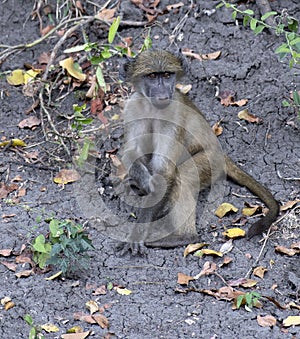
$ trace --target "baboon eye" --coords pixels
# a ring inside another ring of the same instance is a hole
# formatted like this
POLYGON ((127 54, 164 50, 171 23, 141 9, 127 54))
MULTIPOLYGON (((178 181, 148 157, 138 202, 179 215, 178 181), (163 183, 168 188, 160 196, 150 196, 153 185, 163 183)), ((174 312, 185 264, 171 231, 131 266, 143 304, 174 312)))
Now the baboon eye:
POLYGON ((151 73, 146 76, 150 79, 156 79, 157 78, 157 74, 155 73, 151 73))
POLYGON ((170 78, 171 74, 170 72, 164 72, 163 74, 163 78, 167 79, 170 78))

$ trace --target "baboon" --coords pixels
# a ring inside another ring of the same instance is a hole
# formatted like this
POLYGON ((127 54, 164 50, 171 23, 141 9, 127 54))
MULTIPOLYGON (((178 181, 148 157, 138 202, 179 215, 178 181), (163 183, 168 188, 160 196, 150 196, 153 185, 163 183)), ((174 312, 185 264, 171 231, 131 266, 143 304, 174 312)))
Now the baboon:
POLYGON ((249 175, 242 170, 226 155, 222 151, 216 137, 204 116, 188 97, 175 88, 177 82, 185 73, 183 59, 163 50, 149 50, 124 63, 120 70, 120 78, 133 84, 135 92, 130 98, 124 108, 125 136, 122 160, 127 170, 126 184, 139 200, 138 205, 142 208, 141 223, 137 226, 133 226, 131 233, 121 247, 123 252, 129 250, 135 253, 144 245, 151 247, 174 247, 198 240, 195 222, 196 203, 200 191, 213 185, 225 174, 230 179, 247 188, 261 199, 269 209, 267 214, 251 226, 248 232, 249 238, 266 231, 279 214, 279 205, 270 192, 249 175))

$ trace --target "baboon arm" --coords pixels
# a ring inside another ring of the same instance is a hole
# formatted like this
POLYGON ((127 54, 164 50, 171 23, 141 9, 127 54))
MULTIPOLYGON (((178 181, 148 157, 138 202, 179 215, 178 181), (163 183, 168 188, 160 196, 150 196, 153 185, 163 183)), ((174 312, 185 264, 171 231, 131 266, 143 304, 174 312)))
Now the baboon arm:
POLYGON ((265 203, 269 210, 265 217, 262 218, 253 224, 248 231, 248 238, 258 235, 267 230, 276 219, 279 214, 279 210, 280 210, 278 202, 274 198, 270 191, 245 172, 238 167, 228 156, 225 156, 225 160, 227 169, 227 173, 228 177, 239 184, 248 188, 252 193, 256 195, 265 203))

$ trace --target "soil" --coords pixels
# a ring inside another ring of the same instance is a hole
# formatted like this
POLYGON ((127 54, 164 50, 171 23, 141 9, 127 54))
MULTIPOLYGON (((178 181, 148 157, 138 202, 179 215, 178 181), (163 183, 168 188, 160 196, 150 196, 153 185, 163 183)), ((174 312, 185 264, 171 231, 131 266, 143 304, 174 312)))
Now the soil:
MULTIPOLYGON (((223 266, 223 258, 207 256, 183 256, 184 246, 173 249, 149 248, 146 254, 141 256, 118 256, 115 251, 115 241, 100 230, 103 219, 96 202, 84 200, 87 189, 75 183, 61 186, 52 181, 58 172, 72 163, 72 157, 66 153, 66 148, 74 154, 75 146, 65 137, 65 148, 53 131, 48 119, 38 106, 28 114, 25 113, 38 97, 25 96, 23 87, 9 85, 3 75, 0 81, 1 122, 0 133, 2 140, 16 138, 26 141, 27 148, 2 147, 0 154, 0 174, 2 183, 19 185, 17 189, 1 200, 1 217, 0 250, 12 248, 13 252, 9 257, 0 256, 1 289, 0 298, 10 297, 15 305, 7 310, 0 305, 0 336, 7 339, 28 338, 30 327, 23 319, 25 314, 30 314, 36 324, 54 323, 60 330, 55 333, 43 332, 46 338, 58 338, 73 326, 80 326, 86 331, 91 331, 90 337, 99 338, 300 338, 300 326, 283 327, 283 320, 290 316, 300 316, 300 276, 299 255, 287 256, 274 251, 276 246, 290 247, 292 243, 299 242, 300 219, 299 204, 285 212, 265 245, 257 239, 249 240, 242 238, 234 240, 232 250, 227 254, 233 261, 223 266), (28 277, 17 278, 16 273, 33 268, 29 263, 20 263, 10 270, 3 262, 14 264, 23 244, 27 245, 40 233, 47 235, 50 216, 61 220, 70 219, 85 225, 94 245, 89 266, 75 277, 62 279, 44 280, 57 271, 42 272, 36 268, 28 277), (256 289, 263 297, 263 308, 232 310, 232 301, 220 300, 199 291, 208 290, 215 291, 231 281, 245 277, 254 265, 268 268, 263 278, 250 274, 251 278, 257 280, 257 285, 251 288, 235 287, 245 292, 256 289), (85 305, 90 300, 96 301, 109 322, 109 328, 76 320, 75 313, 89 313, 85 305), (206 261, 218 265, 218 275, 205 275, 186 286, 177 284, 178 272, 195 277, 202 269, 206 261), (42 117, 43 123, 33 128, 19 128, 19 122, 31 116, 42 117), (257 317, 267 315, 277 318, 276 326, 263 327, 258 324, 257 317), (121 295, 116 288, 108 289, 103 294, 95 293, 99 287, 112 285, 132 290, 131 295, 121 295), (89 220, 92 214, 101 220, 96 224, 89 220), (299 306, 284 307, 292 302, 299 306)), ((188 48, 196 53, 207 54, 221 50, 219 59, 202 61, 187 56, 188 75, 183 82, 192 86, 189 96, 204 113, 211 125, 221 120, 223 131, 219 139, 224 151, 245 170, 268 188, 281 203, 300 199, 299 176, 300 154, 299 119, 293 107, 283 107, 282 100, 289 100, 291 91, 299 90, 299 68, 290 69, 286 60, 280 61, 274 51, 285 39, 266 31, 256 36, 238 20, 234 23, 228 8, 214 9, 218 2, 205 0, 195 4, 190 11, 190 1, 184 0, 182 7, 162 12, 150 29, 154 47, 173 50, 188 48), (234 91, 236 100, 249 99, 245 107, 222 106, 215 91, 234 91), (244 107, 262 120, 259 124, 240 120, 237 115, 244 107)), ((1 45, 13 46, 34 41, 40 38, 40 25, 36 16, 32 21, 33 1, 8 0, 3 2, 0 9, 1 45)), ((225 186, 223 199, 239 208, 239 213, 219 219, 212 215, 208 225, 201 225, 200 206, 198 214, 198 226, 201 242, 209 243, 209 248, 219 250, 226 240, 222 234, 224 228, 235 223, 244 224, 240 212, 245 203, 260 204, 247 190, 228 182, 225 186)), ((60 87, 53 90, 53 97, 48 109, 54 125, 62 134, 70 129, 66 116, 73 115, 73 104, 81 104, 78 88, 71 92, 62 82, 60 87)), ((51 52, 60 37, 54 34, 33 47, 19 50, 7 57, 1 65, 1 71, 4 76, 26 64, 36 64, 41 52, 51 52)), ((110 124, 98 136, 103 142, 99 152, 105 156, 120 147, 122 132, 118 123, 110 119, 116 113, 123 115, 119 105, 115 104, 107 115, 110 124)), ((120 57, 113 57, 111 63, 107 63, 104 72, 111 93, 115 93, 120 103, 120 87, 117 83, 120 57)), ((118 13, 126 21, 138 22, 146 20, 145 12, 129 1, 123 0, 118 13)), ((89 42, 106 43, 107 27, 98 23, 92 23, 83 27, 89 42)), ((122 25, 118 33, 123 37, 132 37, 136 51, 141 46, 145 32, 144 26, 122 25)), ((281 12, 285 7, 289 14, 300 20, 299 0, 279 0, 270 2, 272 9, 281 12)), ((57 52, 54 64, 67 57, 62 51, 68 47, 83 44, 83 31, 79 28, 57 52)), ((110 182, 100 176, 94 199, 100 200, 99 187, 105 192, 107 205, 110 198, 110 182)), ((241 3, 240 8, 258 11, 255 2, 241 3)), ((90 2, 83 2, 88 16, 92 15, 96 7, 90 2)), ((48 17, 40 10, 43 28, 51 23, 48 17)), ((157 8, 163 10, 171 2, 161 0, 157 8)), ((110 1, 108 7, 113 8, 118 1, 110 1)), ((94 1, 103 6, 107 1, 94 1)), ((106 171, 103 161, 100 170, 106 171)), ((251 217, 245 228, 251 223, 251 217)))

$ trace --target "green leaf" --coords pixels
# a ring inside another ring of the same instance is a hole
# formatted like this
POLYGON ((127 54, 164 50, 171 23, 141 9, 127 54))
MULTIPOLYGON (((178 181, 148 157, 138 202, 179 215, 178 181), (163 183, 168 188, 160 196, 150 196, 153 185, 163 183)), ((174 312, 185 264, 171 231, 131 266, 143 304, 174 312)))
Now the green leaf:
POLYGON ((99 86, 104 90, 102 91, 106 92, 106 85, 103 74, 102 70, 100 66, 101 65, 99 65, 96 70, 96 76, 99 86))
POLYGON ((254 31, 254 32, 256 35, 260 33, 264 30, 265 26, 264 25, 260 25, 256 27, 254 31))
POLYGON ((242 304, 244 300, 244 295, 239 295, 237 298, 237 303, 236 304, 238 310, 242 304))
POLYGON ((290 40, 290 45, 292 45, 292 46, 297 44, 300 43, 300 36, 297 37, 291 41, 290 40))
POLYGON ((242 12, 245 14, 247 14, 252 16, 253 14, 254 16, 254 12, 252 10, 248 9, 242 12))
POLYGON ((224 3, 220 2, 222 3, 219 3, 216 7, 216 9, 218 9, 224 6, 224 3))
POLYGON ((35 327, 33 327, 30 329, 29 338, 30 339, 36 339, 36 335, 37 335, 35 327))
POLYGON ((250 25, 251 30, 253 30, 254 31, 256 27, 257 23, 257 19, 251 18, 250 25))
POLYGON ((291 29, 291 31, 296 33, 298 32, 299 22, 294 18, 290 18, 292 19, 288 22, 288 27, 290 31, 291 29))
POLYGON ((290 107, 290 103, 286 100, 283 100, 282 103, 283 107, 290 107))
POLYGON ((34 250, 35 250, 42 253, 47 253, 45 246, 45 238, 43 234, 40 234, 40 235, 36 237, 32 246, 33 246, 34 250))
POLYGON ((111 45, 114 40, 116 34, 120 23, 120 19, 121 20, 119 16, 113 21, 113 22, 111 26, 110 27, 108 35, 108 41, 111 45))
POLYGON ((86 48, 88 44, 86 43, 87 44, 75 46, 64 50, 63 53, 72 53, 79 52, 85 50, 85 48, 86 48))
POLYGON ((55 219, 53 219, 52 221, 51 219, 49 226, 50 232, 52 237, 59 237, 62 233, 62 232, 59 227, 59 222, 60 224, 59 220, 55 219))
POLYGON ((33 320, 30 314, 26 314, 23 319, 25 320, 28 325, 32 326, 33 324, 33 320))
POLYGON ((294 91, 293 94, 293 99, 296 105, 299 106, 300 106, 300 96, 298 92, 296 91, 294 91))
POLYGON ((86 161, 88 157, 89 152, 91 145, 91 141, 89 139, 85 139, 84 142, 83 146, 80 153, 78 160, 77 159, 79 167, 82 167, 83 165, 86 161))
POLYGON ((275 51, 276 54, 281 53, 290 53, 290 49, 289 49, 287 44, 283 43, 285 44, 280 45, 275 51))
POLYGON ((233 11, 232 14, 232 19, 235 20, 236 20, 237 15, 237 11, 233 11))
POLYGON ((245 17, 244 15, 243 22, 243 26, 246 27, 249 22, 251 18, 247 15, 245 17))
POLYGON ((272 12, 268 12, 264 14, 261 18, 262 21, 264 21, 268 18, 272 16, 279 14, 278 13, 274 11, 270 11, 272 12))
POLYGON ((250 307, 252 307, 252 300, 253 298, 251 293, 247 293, 245 294, 246 304, 250 307))

